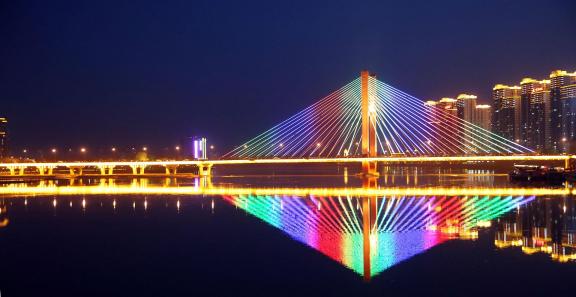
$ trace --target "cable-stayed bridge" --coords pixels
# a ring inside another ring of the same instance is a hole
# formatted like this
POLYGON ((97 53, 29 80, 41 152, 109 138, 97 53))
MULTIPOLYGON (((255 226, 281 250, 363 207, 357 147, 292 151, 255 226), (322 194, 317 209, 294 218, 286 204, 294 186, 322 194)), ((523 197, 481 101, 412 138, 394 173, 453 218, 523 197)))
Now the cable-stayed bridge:
POLYGON ((198 175, 210 175, 212 165, 249 164, 330 163, 362 163, 363 171, 366 175, 377 176, 377 163, 422 163, 488 161, 564 161, 565 167, 570 167, 576 156, 564 155, 536 155, 532 150, 455 116, 438 107, 427 105, 421 100, 378 80, 366 71, 362 71, 360 76, 339 89, 266 131, 232 150, 218 160, 119 162, 11 163, 0 164, 0 175, 54 175, 57 168, 65 168, 71 176, 84 175, 87 169, 95 170, 97 175, 112 175, 121 167, 125 167, 129 175, 144 175, 147 169, 156 166, 165 168, 166 175, 175 175, 179 166, 198 166, 198 175))
POLYGON ((300 112, 226 154, 224 158, 239 159, 282 158, 329 158, 355 156, 373 157, 378 156, 455 156, 478 155, 508 155, 533 153, 532 150, 448 113, 434 106, 425 105, 423 101, 382 82, 363 70, 361 76, 300 112))

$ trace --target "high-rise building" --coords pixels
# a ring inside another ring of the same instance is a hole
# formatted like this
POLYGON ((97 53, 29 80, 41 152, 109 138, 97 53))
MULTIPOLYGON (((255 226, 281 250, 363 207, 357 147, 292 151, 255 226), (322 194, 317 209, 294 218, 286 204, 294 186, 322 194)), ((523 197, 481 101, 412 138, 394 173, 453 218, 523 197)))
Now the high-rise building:
POLYGON ((562 70, 555 70, 550 75, 550 122, 551 132, 550 137, 551 151, 556 152, 566 151, 566 142, 575 140, 574 136, 576 127, 575 123, 576 95, 576 72, 572 73, 562 70))
POLYGON ((474 124, 482 128, 490 131, 491 129, 491 106, 489 105, 476 105, 476 107, 474 115, 474 124))
POLYGON ((7 128, 8 122, 6 118, 4 117, 0 117, 0 159, 8 157, 8 133, 7 128))
MULTIPOLYGON (((576 78, 571 82, 573 83, 561 87, 562 116, 562 150, 566 152, 570 143, 573 147, 576 140, 576 78)), ((574 151, 569 152, 574 154, 574 151)))
POLYGON ((550 147, 550 134, 551 130, 550 125, 550 80, 544 80, 538 81, 531 78, 524 78, 521 82, 521 111, 522 143, 529 147, 541 152, 548 150, 550 147))
POLYGON ((477 96, 468 94, 460 94, 457 98, 456 104, 458 117, 468 122, 473 122, 474 118, 474 114, 476 109, 477 100, 477 96))
POLYGON ((520 100, 521 88, 518 86, 509 86, 501 84, 497 84, 493 89, 493 104, 492 127, 493 132, 512 141, 519 141, 521 137, 520 121, 521 117, 520 100))

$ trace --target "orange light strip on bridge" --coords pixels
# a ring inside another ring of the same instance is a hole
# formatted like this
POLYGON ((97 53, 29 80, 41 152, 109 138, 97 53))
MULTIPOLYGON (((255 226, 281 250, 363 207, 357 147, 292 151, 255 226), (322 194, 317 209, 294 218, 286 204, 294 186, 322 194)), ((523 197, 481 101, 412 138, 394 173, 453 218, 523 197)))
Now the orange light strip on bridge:
POLYGON ((30 186, 23 184, 11 184, 0 188, 0 195, 6 196, 17 195, 121 195, 130 194, 185 195, 281 195, 304 196, 345 196, 364 197, 387 196, 472 196, 480 195, 485 196, 511 195, 516 196, 555 196, 574 195, 576 190, 565 188, 558 189, 542 188, 455 188, 451 187, 385 188, 374 189, 358 188, 254 188, 232 187, 195 187, 191 186, 181 187, 171 187, 144 185, 137 184, 133 185, 116 185, 104 184, 96 186, 62 186, 50 185, 30 186))
POLYGON ((12 163, 0 163, 0 167, 21 167, 25 166, 38 167, 42 166, 47 167, 69 167, 82 166, 86 167, 117 166, 158 166, 181 165, 210 165, 259 164, 279 164, 302 163, 359 163, 364 162, 401 163, 436 162, 463 162, 486 161, 563 161, 571 159, 576 159, 575 155, 514 155, 510 156, 467 156, 435 157, 431 156, 423 157, 371 157, 367 158, 361 157, 339 158, 307 158, 285 159, 257 159, 235 160, 205 160, 183 161, 150 161, 106 162, 50 162, 12 163))

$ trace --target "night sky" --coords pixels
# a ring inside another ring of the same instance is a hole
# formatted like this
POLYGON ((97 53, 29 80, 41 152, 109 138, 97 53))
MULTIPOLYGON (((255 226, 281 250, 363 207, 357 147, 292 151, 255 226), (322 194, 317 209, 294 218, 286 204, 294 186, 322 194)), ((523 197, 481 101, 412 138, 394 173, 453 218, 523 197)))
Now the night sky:
POLYGON ((376 73, 379 79, 422 99, 435 99, 466 92, 480 95, 480 100, 487 103, 494 83, 516 84, 523 77, 546 78, 552 69, 576 70, 576 1, 506 1, 500 0, 478 1, 172 1, 90 1, 70 0, 0 1, 0 114, 9 117, 12 147, 139 145, 159 146, 172 145, 191 135, 205 135, 223 151, 252 137, 309 105, 358 76, 360 70, 366 68, 376 73))

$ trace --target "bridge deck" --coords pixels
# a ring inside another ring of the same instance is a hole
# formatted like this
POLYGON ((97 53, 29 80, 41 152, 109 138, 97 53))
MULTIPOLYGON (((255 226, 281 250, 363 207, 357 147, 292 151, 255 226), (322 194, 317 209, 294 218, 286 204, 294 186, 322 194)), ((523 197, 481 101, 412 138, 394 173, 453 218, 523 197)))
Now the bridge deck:
POLYGON ((216 160, 193 160, 171 161, 99 161, 77 162, 40 162, 6 163, 0 163, 0 167, 18 167, 27 166, 36 167, 40 166, 49 167, 68 167, 83 166, 87 167, 92 166, 96 167, 107 166, 143 166, 200 165, 257 164, 324 163, 355 163, 368 162, 391 163, 409 163, 432 162, 461 162, 484 161, 564 161, 572 159, 576 159, 576 155, 511 155, 507 156, 503 155, 501 156, 446 156, 438 157, 434 156, 412 157, 366 157, 319 158, 259 159, 216 160))

